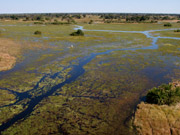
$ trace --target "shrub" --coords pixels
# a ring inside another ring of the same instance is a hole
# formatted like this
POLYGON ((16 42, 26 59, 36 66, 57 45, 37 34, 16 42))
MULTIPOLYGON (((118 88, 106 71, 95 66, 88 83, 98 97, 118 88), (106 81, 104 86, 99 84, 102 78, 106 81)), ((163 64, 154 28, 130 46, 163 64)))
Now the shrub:
POLYGON ((34 24, 45 24, 42 22, 34 22, 34 24))
POLYGON ((169 84, 169 85, 164 84, 164 85, 159 86, 158 88, 154 88, 149 91, 146 97, 146 102, 148 103, 162 105, 168 105, 173 104, 179 102, 180 102, 180 89, 179 87, 173 88, 172 85, 169 84))
POLYGON ((179 23, 180 23, 180 21, 176 22, 179 23))
POLYGON ((82 30, 78 29, 77 32, 74 32, 69 35, 73 36, 84 36, 84 32, 82 30))
POLYGON ((151 23, 158 23, 158 21, 151 20, 150 24, 151 23))
POLYGON ((35 31, 34 34, 37 35, 41 35, 43 33, 40 31, 35 31))
POLYGON ((93 24, 93 20, 91 20, 90 19, 89 24, 93 24))
POLYGON ((164 27, 171 27, 173 25, 171 23, 168 23, 164 24, 164 27))
POLYGON ((180 32, 180 29, 176 30, 173 32, 180 32))
POLYGON ((107 21, 104 22, 106 23, 112 23, 112 21, 111 20, 107 20, 107 21))
POLYGON ((69 24, 71 23, 65 22, 48 22, 44 24, 49 25, 60 25, 69 24))

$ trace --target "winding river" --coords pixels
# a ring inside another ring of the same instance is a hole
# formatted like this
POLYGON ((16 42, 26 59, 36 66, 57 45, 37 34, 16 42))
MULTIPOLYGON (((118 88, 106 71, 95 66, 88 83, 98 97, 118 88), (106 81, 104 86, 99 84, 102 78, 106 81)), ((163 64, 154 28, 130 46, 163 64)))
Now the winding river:
MULTIPOLYGON (((114 51, 136 50, 142 49, 140 50, 154 49, 158 49, 157 41, 162 38, 165 39, 171 39, 180 40, 180 38, 174 37, 159 37, 161 36, 156 37, 152 36, 151 32, 175 30, 176 29, 168 29, 158 30, 140 31, 123 31, 105 30, 89 30, 85 29, 81 26, 76 26, 75 30, 80 29, 84 31, 88 31, 105 32, 124 33, 138 33, 143 34, 148 38, 152 39, 152 41, 151 46, 145 47, 130 48, 116 49, 108 50, 104 52, 95 53, 91 53, 90 55, 83 57, 81 62, 77 65, 75 65, 71 64, 70 67, 72 67, 71 76, 71 77, 67 79, 63 82, 52 87, 51 88, 50 90, 43 94, 39 96, 35 97, 32 98, 28 91, 23 93, 19 93, 12 90, 10 90, 6 88, 0 88, 1 89, 7 90, 16 95, 18 100, 13 104, 8 105, 1 107, 1 108, 14 105, 26 98, 30 98, 30 100, 28 103, 28 107, 22 112, 16 115, 11 119, 10 119, 5 123, 3 123, 0 127, 0 131, 4 131, 5 130, 11 126, 19 120, 26 118, 33 112, 35 106, 40 103, 43 99, 53 94, 58 89, 62 87, 66 84, 69 84, 76 80, 79 77, 83 75, 85 71, 83 67, 94 59, 97 57, 95 56, 101 55, 108 54, 114 51)), ((52 78, 56 76, 61 73, 56 73, 52 75, 44 75, 44 76, 31 91, 34 91, 39 88, 39 83, 46 79, 46 77, 50 77, 52 78)), ((88 98, 92 98, 94 97, 90 97, 88 98)))

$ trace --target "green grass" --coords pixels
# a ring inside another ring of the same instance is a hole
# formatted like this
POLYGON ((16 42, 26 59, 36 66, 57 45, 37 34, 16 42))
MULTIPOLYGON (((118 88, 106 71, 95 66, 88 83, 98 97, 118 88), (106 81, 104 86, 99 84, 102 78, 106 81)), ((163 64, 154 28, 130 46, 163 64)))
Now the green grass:
MULTIPOLYGON (((156 36, 169 37, 179 37, 180 39, 180 33, 178 32, 174 32, 174 30, 169 30, 171 31, 166 31, 154 32, 152 33, 154 37, 155 36, 158 37, 156 36)), ((179 25, 179 27, 180 27, 180 26, 179 25)))
MULTIPOLYGON (((117 30, 126 31, 142 31, 151 30, 168 29, 166 28, 165 28, 163 23, 161 24, 98 24, 88 25, 84 25, 84 28, 87 29, 105 30, 115 30, 119 31, 117 30)), ((179 28, 180 26, 180 24, 176 23, 171 24, 174 25, 170 28, 179 28)))

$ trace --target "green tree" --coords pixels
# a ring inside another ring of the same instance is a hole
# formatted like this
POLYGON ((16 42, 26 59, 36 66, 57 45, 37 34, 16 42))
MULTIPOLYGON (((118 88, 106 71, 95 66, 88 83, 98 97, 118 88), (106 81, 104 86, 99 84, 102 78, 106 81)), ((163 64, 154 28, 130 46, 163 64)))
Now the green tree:
POLYGON ((173 86, 171 85, 167 85, 165 84, 158 87, 159 88, 154 88, 149 91, 146 97, 146 102, 149 103, 153 104, 164 105, 164 104, 168 105, 178 102, 180 102, 180 89, 179 87, 173 88, 173 86))

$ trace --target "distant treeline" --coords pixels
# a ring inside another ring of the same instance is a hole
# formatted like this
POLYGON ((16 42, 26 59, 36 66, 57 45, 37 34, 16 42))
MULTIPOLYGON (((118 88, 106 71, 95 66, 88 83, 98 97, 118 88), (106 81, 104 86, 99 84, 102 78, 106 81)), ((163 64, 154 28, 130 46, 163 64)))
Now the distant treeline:
POLYGON ((153 23, 164 20, 180 20, 180 15, 174 14, 175 15, 171 14, 172 15, 164 14, 104 14, 100 15, 100 18, 104 19, 106 23, 116 22, 114 20, 118 20, 117 22, 131 22, 129 23, 138 22, 149 22, 153 23))
POLYGON ((67 14, 55 14, 48 13, 44 14, 0 14, 0 19, 3 20, 3 19, 6 20, 20 20, 20 19, 24 21, 38 21, 43 22, 48 21, 48 22, 53 20, 54 22, 54 24, 59 24, 58 20, 57 20, 58 18, 62 20, 63 21, 67 21, 67 23, 71 23, 71 22, 75 23, 75 20, 73 19, 80 19, 81 17, 81 15, 77 14, 73 15, 67 14))
POLYGON ((156 22, 162 20, 180 20, 180 15, 178 14, 138 14, 120 13, 44 13, 42 14, 0 14, 0 19, 9 20, 20 20, 20 19, 24 21, 50 21, 56 19, 61 19, 61 21, 65 21, 69 23, 73 22, 74 24, 76 19, 82 19, 87 17, 88 16, 99 16, 97 17, 106 23, 117 22, 156 22))

